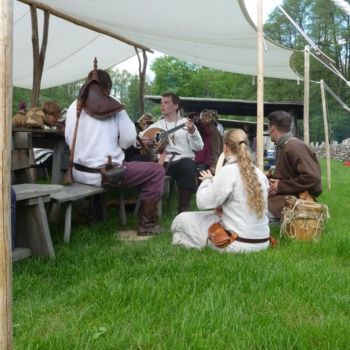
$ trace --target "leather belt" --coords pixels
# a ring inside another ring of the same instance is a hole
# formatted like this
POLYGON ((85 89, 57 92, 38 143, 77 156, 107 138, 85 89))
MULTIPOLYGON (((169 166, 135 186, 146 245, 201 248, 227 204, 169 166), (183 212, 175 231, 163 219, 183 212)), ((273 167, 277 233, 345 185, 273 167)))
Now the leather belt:
MULTIPOLYGON (((243 238, 238 236, 235 240, 236 241, 247 243, 263 243, 268 241, 270 240, 269 236, 268 238, 258 239, 253 239, 243 238)), ((228 235, 231 236, 231 232, 227 230, 225 230, 228 235)))
POLYGON ((101 173, 101 169, 97 168, 92 168, 88 167, 78 164, 75 163, 74 166, 75 169, 82 172, 93 173, 101 173))

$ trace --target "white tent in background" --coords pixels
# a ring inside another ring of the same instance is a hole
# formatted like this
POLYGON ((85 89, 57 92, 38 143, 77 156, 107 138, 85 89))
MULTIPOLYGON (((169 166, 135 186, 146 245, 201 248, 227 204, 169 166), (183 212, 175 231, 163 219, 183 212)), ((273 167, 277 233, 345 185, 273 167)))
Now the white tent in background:
MULTIPOLYGON (((37 4, 38 9, 42 5, 128 39, 149 48, 177 58, 203 66, 226 71, 250 75, 257 75, 257 40, 256 27, 250 19, 243 0, 178 0, 174 2, 163 0, 140 1, 136 0, 106 0, 102 1, 70 0, 41 0, 40 3, 33 0, 14 0, 14 33, 13 86, 32 89, 33 61, 31 35, 31 22, 29 6, 21 2, 37 4)), ((105 69, 122 62, 136 53, 134 47, 110 37, 79 26, 54 16, 50 16, 49 36, 41 87, 46 88, 71 82, 83 78, 92 67, 93 58, 97 56, 99 68, 105 69)), ((297 75, 290 66, 293 59, 293 51, 277 45, 266 39, 265 43, 266 49, 264 56, 264 76, 288 79, 297 79, 297 75)), ((38 10, 39 31, 42 31, 43 11, 38 10)))

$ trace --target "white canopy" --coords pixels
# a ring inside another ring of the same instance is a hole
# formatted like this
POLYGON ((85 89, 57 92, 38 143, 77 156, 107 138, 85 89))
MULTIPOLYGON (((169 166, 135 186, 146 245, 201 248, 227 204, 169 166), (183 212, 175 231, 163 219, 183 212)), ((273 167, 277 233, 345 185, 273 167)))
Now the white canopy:
MULTIPOLYGON (((175 1, 157 0, 142 1, 138 0, 41 0, 37 7, 41 4, 138 43, 149 48, 177 58, 203 66, 226 71, 250 75, 257 75, 257 37, 256 30, 247 13, 243 0, 179 0, 175 1)), ((41 87, 46 88, 71 82, 85 77, 93 67, 93 59, 97 56, 99 68, 105 69, 115 65, 135 55, 134 47, 110 37, 79 26, 54 16, 50 16, 49 36, 41 87)), ((32 89, 33 61, 31 34, 31 22, 29 6, 15 0, 14 5, 14 65, 13 86, 32 89)), ((298 79, 290 65, 293 55, 293 51, 265 40, 266 50, 264 58, 264 76, 288 79, 298 79)), ((39 31, 42 31, 43 12, 38 10, 39 31)))

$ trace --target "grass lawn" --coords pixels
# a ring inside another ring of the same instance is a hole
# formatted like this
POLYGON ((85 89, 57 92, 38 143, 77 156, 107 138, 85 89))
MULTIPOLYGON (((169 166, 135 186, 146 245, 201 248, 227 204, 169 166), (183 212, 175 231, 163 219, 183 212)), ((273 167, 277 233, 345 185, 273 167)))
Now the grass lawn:
MULTIPOLYGON (((117 208, 108 208, 108 221, 90 228, 83 222, 73 224, 70 245, 63 244, 63 226, 51 226, 56 255, 55 259, 47 260, 36 258, 26 259, 13 264, 13 305, 14 349, 72 350, 79 349, 239 349, 350 349, 350 244, 349 233, 350 191, 350 167, 344 167, 341 162, 332 161, 332 190, 327 189, 325 160, 321 160, 324 177, 324 191, 318 201, 328 205, 331 217, 326 223, 326 230, 317 242, 293 241, 279 238, 277 228, 272 232, 280 241, 279 247, 262 252, 238 255, 217 253, 209 249, 191 250, 171 245, 171 231, 145 241, 129 242, 120 240, 117 235, 120 228, 117 208)), ((176 212, 176 197, 170 210, 164 209, 162 225, 169 229, 176 212)), ((136 222, 129 212, 128 223, 131 227, 136 227, 136 222)))

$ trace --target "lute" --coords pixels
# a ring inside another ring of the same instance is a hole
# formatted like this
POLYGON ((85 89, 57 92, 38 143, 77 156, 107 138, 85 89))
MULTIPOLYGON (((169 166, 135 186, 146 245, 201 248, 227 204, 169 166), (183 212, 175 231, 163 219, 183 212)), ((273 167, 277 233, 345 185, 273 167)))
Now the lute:
MULTIPOLYGON (((168 136, 174 132, 184 127, 184 124, 180 124, 173 128, 168 130, 161 129, 156 127, 147 129, 146 130, 143 135, 143 138, 147 138, 148 149, 153 152, 159 154, 163 152, 168 144, 168 136), (149 144, 151 140, 152 144, 149 144)), ((198 112, 194 112, 187 114, 189 119, 192 123, 196 123, 201 120, 207 122, 211 122, 217 119, 217 111, 213 110, 203 110, 198 116, 198 112)), ((144 153, 142 149, 141 148, 141 153, 144 153)))

